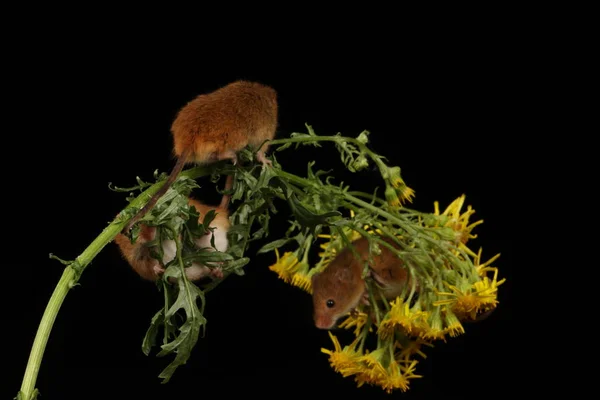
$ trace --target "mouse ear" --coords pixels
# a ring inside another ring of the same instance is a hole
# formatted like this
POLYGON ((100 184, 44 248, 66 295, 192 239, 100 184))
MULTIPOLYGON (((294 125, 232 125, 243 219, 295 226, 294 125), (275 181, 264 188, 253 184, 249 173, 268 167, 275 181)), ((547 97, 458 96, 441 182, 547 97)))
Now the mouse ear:
POLYGON ((336 279, 337 279, 344 282, 353 280, 353 274, 352 269, 348 267, 349 268, 339 268, 336 272, 335 270, 335 275, 336 279))

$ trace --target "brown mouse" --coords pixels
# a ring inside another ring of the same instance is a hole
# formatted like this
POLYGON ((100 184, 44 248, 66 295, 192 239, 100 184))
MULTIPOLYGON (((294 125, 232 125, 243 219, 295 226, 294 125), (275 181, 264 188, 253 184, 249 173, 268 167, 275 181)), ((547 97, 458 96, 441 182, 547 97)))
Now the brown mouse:
MULTIPOLYGON (((315 274, 312 278, 312 293, 314 317, 316 328, 329 330, 335 327, 339 318, 345 315, 358 306, 367 293, 366 283, 362 276, 364 261, 369 259, 369 243, 366 238, 362 237, 351 243, 360 256, 360 260, 356 258, 349 246, 343 249, 322 272, 315 274)), ((373 261, 370 265, 371 275, 384 289, 384 294, 387 299, 392 299, 401 294, 408 281, 408 272, 399 258, 390 249, 379 243, 380 255, 373 254, 373 261)), ((398 249, 397 244, 390 239, 381 237, 381 239, 398 249)))
MULTIPOLYGON (((162 263, 151 256, 151 251, 147 244, 155 239, 156 228, 142 224, 139 236, 133 245, 125 234, 120 233, 115 237, 115 241, 124 257, 130 265, 142 278, 155 282, 164 272, 164 266, 176 257, 176 243, 172 240, 163 241, 163 256, 162 263)), ((205 215, 212 209, 217 213, 210 226, 214 228, 214 243, 217 250, 224 252, 228 247, 227 233, 230 227, 228 206, 230 195, 225 193, 219 206, 210 206, 191 198, 189 200, 189 204, 194 206, 200 214, 199 223, 203 220, 205 215)), ((185 268, 188 279, 195 282, 207 276, 222 278, 222 271, 218 269, 211 269, 204 265, 196 262, 185 268)), ((195 241, 199 248, 208 248, 212 249, 211 244, 212 233, 208 233, 195 241)), ((225 189, 229 191, 233 182, 232 177, 228 176, 225 189)))
POLYGON ((255 151, 257 159, 264 165, 272 163, 264 156, 269 146, 267 141, 274 138, 277 126, 278 108, 276 91, 270 87, 259 83, 240 80, 229 84, 210 93, 199 95, 184 106, 178 113, 171 126, 174 143, 174 151, 177 161, 165 184, 161 188, 130 221, 123 231, 128 232, 135 223, 156 204, 157 200, 167 191, 186 164, 191 163, 201 165, 228 159, 237 162, 237 153, 249 145, 255 151))

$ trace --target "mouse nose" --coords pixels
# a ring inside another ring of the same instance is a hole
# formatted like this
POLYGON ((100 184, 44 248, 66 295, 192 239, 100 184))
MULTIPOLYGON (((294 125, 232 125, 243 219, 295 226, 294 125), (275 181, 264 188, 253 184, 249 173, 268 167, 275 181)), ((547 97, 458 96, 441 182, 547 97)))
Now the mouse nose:
POLYGON ((327 330, 332 328, 333 323, 330 318, 319 316, 315 316, 314 318, 315 322, 315 326, 319 329, 322 329, 327 330))

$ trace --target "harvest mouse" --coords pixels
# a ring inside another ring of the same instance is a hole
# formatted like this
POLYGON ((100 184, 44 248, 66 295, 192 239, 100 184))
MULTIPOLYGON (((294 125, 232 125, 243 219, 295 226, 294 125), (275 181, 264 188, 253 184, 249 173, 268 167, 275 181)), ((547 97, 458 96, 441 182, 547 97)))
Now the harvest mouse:
MULTIPOLYGON (((176 254, 176 245, 174 240, 166 240, 162 242, 163 252, 162 264, 156 259, 151 256, 150 249, 147 244, 155 239, 156 228, 142 224, 140 234, 135 243, 132 244, 128 237, 121 233, 115 237, 115 241, 124 257, 135 271, 144 279, 155 281, 165 272, 163 266, 175 258, 176 254)), ((208 248, 212 250, 211 243, 211 238, 214 233, 215 248, 223 253, 228 247, 227 233, 230 227, 228 206, 230 195, 225 193, 219 206, 209 206, 191 198, 187 201, 200 213, 200 223, 209 210, 215 210, 216 215, 209 227, 215 227, 213 233, 208 233, 196 240, 197 248, 208 248)), ((218 269, 212 269, 194 261, 189 267, 185 268, 186 274, 189 280, 196 281, 208 276, 213 276, 217 278, 222 278, 222 271, 218 269)), ((232 186, 232 177, 227 177, 226 191, 232 186)))
MULTIPOLYGON (((362 237, 351 243, 360 256, 360 260, 356 258, 349 246, 343 249, 322 272, 313 275, 312 280, 314 321, 317 328, 328 330, 334 328, 339 318, 356 308, 367 293, 366 284, 362 276, 364 263, 369 257, 369 243, 366 238, 362 237)), ((408 281, 408 272, 401 261, 390 249, 379 243, 380 255, 372 254, 373 262, 369 265, 372 277, 382 285, 386 299, 392 299, 401 294, 408 281)), ((397 249, 397 244, 390 239, 382 237, 382 239, 397 249)))
POLYGON ((166 192, 186 164, 191 163, 201 165, 228 159, 237 162, 237 153, 249 145, 252 149, 256 150, 256 157, 263 165, 272 163, 264 156, 269 145, 267 141, 274 138, 277 126, 278 108, 276 91, 270 87, 259 83, 244 81, 236 81, 210 93, 199 95, 184 106, 178 113, 171 127, 174 143, 174 153, 177 158, 177 162, 166 182, 161 188, 130 221, 123 231, 128 232, 135 223, 156 204, 157 200, 166 192))

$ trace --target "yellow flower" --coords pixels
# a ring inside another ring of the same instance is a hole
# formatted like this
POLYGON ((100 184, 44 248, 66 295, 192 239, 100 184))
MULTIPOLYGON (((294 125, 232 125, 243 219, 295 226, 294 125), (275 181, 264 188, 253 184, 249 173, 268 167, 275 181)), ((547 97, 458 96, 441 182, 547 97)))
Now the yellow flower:
POLYGON ((389 184, 394 188, 396 192, 400 197, 400 201, 405 200, 412 203, 412 197, 414 197, 414 190, 408 187, 405 183, 400 174, 400 168, 396 166, 397 167, 388 168, 384 176, 389 184))
POLYGON ((419 375, 415 375, 414 371, 417 361, 411 360, 406 360, 400 361, 394 359, 389 362, 386 369, 381 363, 374 363, 366 367, 360 372, 356 374, 355 379, 359 388, 366 383, 379 386, 384 389, 388 394, 394 390, 399 389, 403 391, 407 391, 409 387, 409 380, 422 377, 419 375))
POLYGON ((412 356, 417 355, 421 356, 423 358, 427 358, 427 355, 421 350, 422 346, 435 347, 431 343, 420 338, 409 340, 401 344, 396 342, 396 346, 402 350, 396 355, 396 358, 401 359, 407 360, 412 358, 412 356))
POLYGON ((443 282, 452 292, 438 292, 437 296, 447 296, 451 298, 436 301, 432 304, 435 306, 445 305, 450 307, 451 311, 461 320, 466 320, 468 319, 475 320, 478 314, 494 309, 497 305, 497 287, 504 283, 505 279, 497 282, 497 276, 498 270, 494 268, 494 276, 491 281, 486 275, 480 280, 470 285, 463 283, 459 287, 443 282))
POLYGON ((366 383, 373 385, 378 385, 385 377, 387 373, 381 364, 376 364, 372 366, 364 366, 360 372, 356 374, 355 379, 356 384, 357 382, 357 387, 360 387, 366 383))
POLYGON ((412 203, 412 199, 415 195, 415 193, 413 189, 404 184, 402 185, 397 187, 395 186, 396 193, 399 195, 401 200, 404 200, 409 202, 412 203))
MULTIPOLYGON (((359 336, 368 319, 368 315, 363 312, 351 312, 348 316, 343 322, 339 324, 339 328, 349 329, 355 326, 354 333, 355 336, 359 336)), ((369 331, 373 331, 370 328, 369 331)))
POLYGON ((355 349, 358 340, 356 340, 349 345, 342 348, 337 338, 329 331, 329 335, 334 345, 334 351, 322 348, 321 352, 329 355, 330 364, 335 371, 341 373, 346 376, 348 372, 361 367, 360 360, 362 353, 355 349))
POLYGON ((381 347, 364 355, 359 359, 362 364, 362 368, 356 370, 355 376, 355 381, 357 382, 357 386, 360 387, 365 383, 374 384, 378 384, 386 374, 386 370, 383 365, 383 361, 388 349, 385 347, 381 347))
POLYGON ((360 361, 365 363, 368 367, 382 366, 382 361, 386 353, 387 348, 381 347, 371 352, 368 352, 361 357, 360 361))
POLYGON ((388 367, 386 374, 379 378, 378 383, 387 393, 390 393, 394 390, 399 389, 405 392, 409 389, 409 379, 419 378, 423 377, 420 375, 416 375, 413 373, 417 361, 413 361, 407 366, 401 367, 397 361, 393 360, 388 367))
POLYGON ((498 271, 496 269, 493 280, 491 280, 486 276, 480 281, 474 283, 473 285, 475 292, 482 298, 481 302, 486 311, 490 309, 495 308, 498 302, 497 299, 497 287, 504 283, 506 280, 505 278, 500 281, 497 281, 497 275, 498 271))
POLYGON ((295 272, 292 277, 291 284, 311 294, 312 294, 312 285, 311 278, 317 271, 316 267, 311 269, 309 263, 303 260, 303 261, 299 263, 295 272))
POLYGON ((464 194, 455 200, 440 214, 439 207, 439 202, 434 202, 434 215, 446 217, 440 220, 443 225, 440 226, 449 227, 457 233, 457 240, 459 248, 475 258, 476 254, 465 245, 469 239, 473 239, 477 237, 477 235, 470 234, 474 228, 484 222, 482 219, 473 223, 469 224, 469 219, 475 212, 469 204, 466 211, 461 215, 461 210, 464 204, 465 198, 466 198, 464 194))
POLYGON ((477 255, 475 256, 474 263, 476 270, 480 276, 486 276, 485 272, 493 272, 497 275, 497 268, 491 267, 490 266, 492 262, 493 262, 500 257, 500 253, 498 254, 497 254, 486 262, 480 265, 481 259, 482 248, 480 246, 480 248, 477 255))
POLYGON ((386 184, 385 197, 388 204, 393 208, 397 208, 400 206, 401 202, 396 191, 394 187, 386 184))
POLYGON ((391 307, 389 311, 380 323, 378 327, 378 333, 382 339, 385 339, 393 336, 396 328, 400 328, 408 334, 418 334, 427 318, 426 313, 420 310, 420 306, 412 309, 409 308, 409 304, 399 297, 390 303, 391 307))
POLYGON ((451 337, 455 337, 459 335, 465 333, 464 328, 455 314, 448 309, 444 309, 444 333, 448 333, 451 337))
POLYGON ((428 318, 423 330, 418 334, 422 339, 429 340, 441 340, 445 341, 445 333, 443 327, 443 321, 442 321, 439 308, 431 313, 428 318))
POLYGON ((280 279, 284 280, 284 282, 289 283, 293 276, 299 266, 299 263, 296 252, 285 252, 281 259, 279 255, 278 249, 275 249, 277 259, 276 263, 270 266, 269 269, 274 272, 278 274, 280 279))

